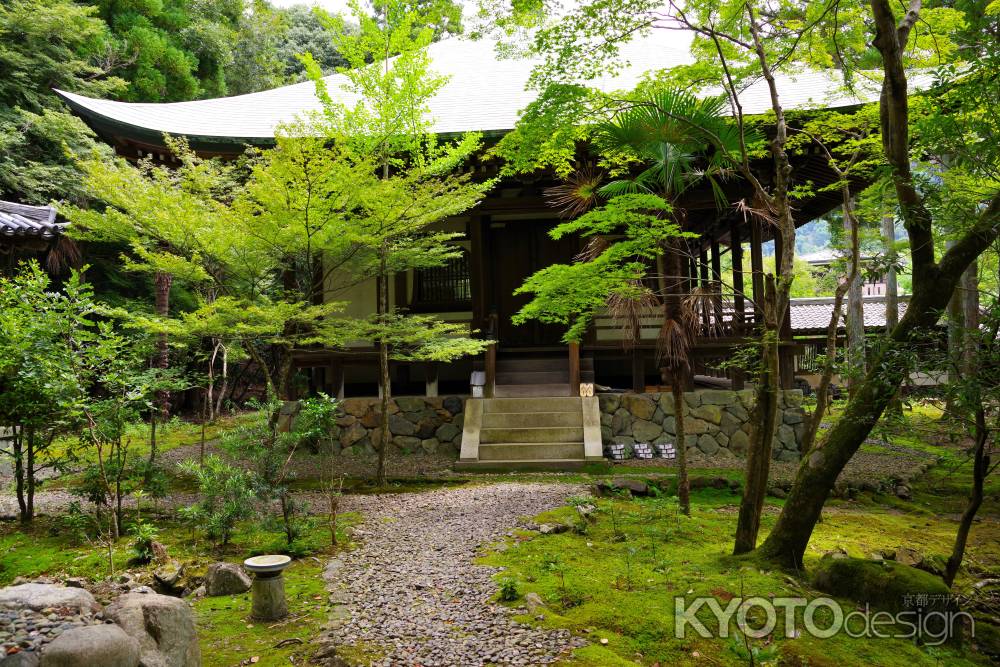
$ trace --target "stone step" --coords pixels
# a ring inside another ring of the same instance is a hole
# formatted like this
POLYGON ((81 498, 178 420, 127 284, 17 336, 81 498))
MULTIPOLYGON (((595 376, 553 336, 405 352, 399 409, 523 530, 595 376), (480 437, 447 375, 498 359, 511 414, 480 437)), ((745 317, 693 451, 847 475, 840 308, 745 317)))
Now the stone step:
POLYGON ((571 442, 583 443, 584 437, 583 426, 575 427, 504 428, 482 428, 480 434, 480 443, 484 444, 507 443, 548 443, 557 442, 562 443, 571 442))
POLYGON ((581 398, 562 395, 554 395, 546 397, 523 398, 519 397, 500 397, 483 400, 483 415, 490 413, 536 413, 582 411, 582 405, 581 398))
POLYGON ((497 384, 495 387, 495 396, 500 398, 563 397, 571 397, 568 381, 564 383, 546 384, 515 384, 505 385, 497 384))
POLYGON ((568 442, 558 442, 532 443, 521 443, 481 444, 479 452, 479 460, 484 461, 538 461, 549 460, 584 459, 584 443, 568 442))
POLYGON ((483 414, 483 428, 551 427, 583 427, 583 419, 581 410, 576 411, 560 412, 492 412, 483 414))

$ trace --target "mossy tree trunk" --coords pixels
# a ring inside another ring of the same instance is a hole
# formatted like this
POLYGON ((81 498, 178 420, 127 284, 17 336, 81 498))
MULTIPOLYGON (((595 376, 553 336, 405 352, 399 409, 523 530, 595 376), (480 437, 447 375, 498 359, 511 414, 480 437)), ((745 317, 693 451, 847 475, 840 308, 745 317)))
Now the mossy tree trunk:
POLYGON ((996 239, 1000 220, 1000 193, 995 194, 966 233, 937 261, 935 255, 931 215, 914 183, 910 167, 908 124, 908 90, 903 61, 903 49, 911 29, 919 18, 919 4, 909 9, 897 25, 892 6, 887 0, 870 0, 876 29, 874 44, 881 54, 885 75, 880 103, 881 129, 884 151, 891 167, 898 202, 909 235, 913 291, 906 313, 869 369, 855 396, 850 399, 844 413, 831 430, 800 463, 794 484, 774 528, 759 550, 762 556, 786 567, 801 567, 803 555, 830 491, 843 468, 860 447, 896 393, 908 370, 909 350, 926 338, 926 331, 933 328, 967 266, 996 239))

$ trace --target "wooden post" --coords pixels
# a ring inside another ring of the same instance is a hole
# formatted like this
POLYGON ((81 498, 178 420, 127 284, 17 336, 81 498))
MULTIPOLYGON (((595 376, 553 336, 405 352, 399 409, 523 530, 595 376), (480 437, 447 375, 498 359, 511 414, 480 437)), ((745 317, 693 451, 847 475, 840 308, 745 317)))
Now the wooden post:
POLYGON ((344 368, 342 360, 338 358, 334 358, 327 367, 325 376, 326 384, 326 391, 329 395, 338 399, 343 399, 345 395, 344 387, 345 383, 345 379, 344 368))
POLYGON ((741 231, 736 221, 732 221, 730 228, 730 247, 733 275, 734 301, 734 329, 739 335, 743 335, 743 324, 745 320, 745 304, 743 272, 743 256, 741 231))
POLYGON ((473 323, 473 329, 479 329, 485 326, 487 312, 485 279, 484 272, 484 255, 485 251, 483 229, 484 221, 481 215, 472 215, 468 223, 468 233, 470 241, 470 287, 472 299, 473 323))
MULTIPOLYGON (((745 335, 745 306, 743 272, 743 255, 741 239, 741 231, 737 222, 732 220, 730 226, 730 249, 733 271, 734 306, 733 321, 733 329, 734 335, 741 336, 745 335)), ((733 367, 731 376, 732 388, 737 391, 745 388, 745 374, 742 368, 733 367)))
POLYGON ((485 382, 483 394, 485 398, 493 398, 495 394, 496 360, 497 349, 496 343, 491 343, 487 348, 485 355, 485 382))
POLYGON ((637 344, 632 350, 632 388, 635 393, 645 393, 645 369, 643 352, 637 344))
POLYGON ((755 321, 759 324, 763 324, 763 304, 764 294, 762 248, 762 240, 760 224, 757 220, 750 220, 750 245, 752 280, 752 295, 754 306, 755 321))
POLYGON ((712 237, 710 246, 711 250, 711 262, 712 282, 721 283, 721 254, 719 241, 716 237, 712 237))
POLYGON ((570 342, 568 347, 569 363, 569 396, 580 396, 580 347, 578 342, 570 342))
POLYGON ((438 374, 439 368, 437 362, 432 361, 425 364, 425 395, 428 397, 436 397, 439 395, 438 390, 438 374))

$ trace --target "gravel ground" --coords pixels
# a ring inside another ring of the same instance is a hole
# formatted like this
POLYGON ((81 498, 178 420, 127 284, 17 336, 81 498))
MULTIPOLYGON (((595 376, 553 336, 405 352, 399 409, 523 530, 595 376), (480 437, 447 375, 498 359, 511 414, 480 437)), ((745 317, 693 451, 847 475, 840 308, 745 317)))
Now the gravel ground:
POLYGON ((567 497, 582 490, 574 485, 509 483, 404 495, 349 496, 344 499, 345 509, 363 512, 365 523, 354 533, 361 546, 332 561, 326 572, 333 601, 342 614, 334 614, 328 641, 341 646, 378 647, 385 655, 372 664, 387 665, 529 665, 550 664, 585 642, 564 631, 545 631, 520 624, 511 619, 511 610, 492 601, 497 589, 491 576, 498 570, 473 563, 481 545, 503 537, 524 518, 563 504, 567 497))

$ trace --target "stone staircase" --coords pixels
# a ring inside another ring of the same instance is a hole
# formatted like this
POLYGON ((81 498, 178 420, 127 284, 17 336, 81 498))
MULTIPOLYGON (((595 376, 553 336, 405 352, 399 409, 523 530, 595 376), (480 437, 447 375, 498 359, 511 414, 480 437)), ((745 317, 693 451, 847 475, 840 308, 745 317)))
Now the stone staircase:
MULTIPOLYGON (((500 397, 489 399, 467 399, 461 453, 457 468, 467 470, 568 470, 580 468, 587 461, 603 461, 598 403, 595 397, 550 396, 500 397)), ((543 373, 549 371, 525 371, 543 373)))
MULTIPOLYGON (((574 396, 578 393, 569 388, 569 364, 566 356, 552 357, 531 357, 521 356, 513 358, 502 357, 497 360, 495 390, 495 397, 551 397, 574 396)), ((594 382, 593 359, 583 356, 580 360, 580 382, 594 382)))

